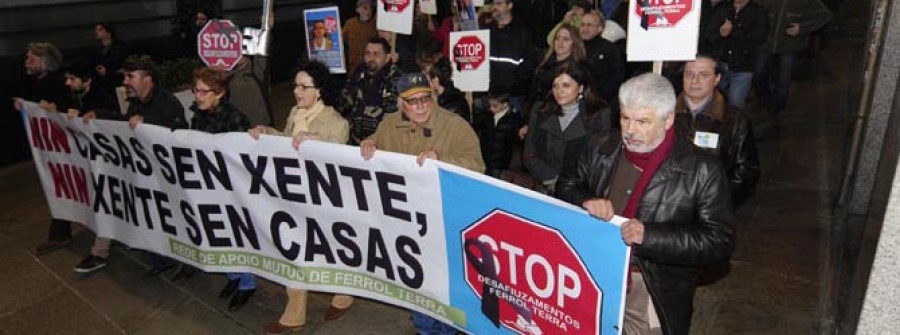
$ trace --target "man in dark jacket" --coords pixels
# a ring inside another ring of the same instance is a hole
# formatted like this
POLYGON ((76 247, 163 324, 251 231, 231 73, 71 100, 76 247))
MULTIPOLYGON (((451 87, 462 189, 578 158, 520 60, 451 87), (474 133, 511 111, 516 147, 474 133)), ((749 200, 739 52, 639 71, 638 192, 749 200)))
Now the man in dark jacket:
POLYGON ((832 15, 826 6, 819 0, 756 0, 762 7, 768 10, 767 29, 767 39, 758 53, 758 57, 755 65, 755 91, 762 107, 768 109, 771 114, 776 115, 786 107, 791 80, 800 54, 809 44, 810 36, 829 22, 832 15), (773 69, 773 63, 777 65, 777 74, 771 73, 773 69))
MULTIPOLYGON (((14 100, 15 110, 21 110, 21 99, 37 102, 46 110, 65 112, 68 107, 68 91, 65 85, 65 77, 58 70, 63 57, 62 53, 53 45, 49 43, 31 43, 27 46, 24 64, 25 69, 31 81, 24 85, 26 91, 22 97, 14 100)), ((55 250, 71 242, 71 230, 69 221, 53 218, 51 223, 46 240, 35 249, 35 254, 40 255, 55 250)))
MULTIPOLYGON (((492 16, 494 20, 489 27, 491 44, 490 53, 490 90, 503 89, 509 92, 511 96, 510 104, 515 112, 523 112, 523 104, 531 83, 535 64, 534 59, 531 55, 533 45, 531 39, 532 34, 524 21, 513 16, 516 4, 521 1, 507 0, 497 0, 493 1, 492 16)), ((482 110, 486 105, 486 95, 479 95, 479 100, 476 104, 476 111, 482 110)), ((540 36, 539 40, 545 39, 546 33, 540 36)))
POLYGON ((620 90, 621 118, 621 135, 615 131, 598 134, 589 144, 577 163, 568 165, 560 178, 557 197, 584 207, 590 214, 607 221, 618 215, 628 219, 620 226, 624 242, 632 248, 632 265, 628 278, 629 286, 625 304, 624 331, 629 334, 659 333, 672 334, 689 334, 697 272, 703 267, 725 259, 733 252, 733 212, 726 178, 721 166, 714 157, 701 153, 685 139, 677 137, 674 127, 676 98, 671 83, 663 77, 653 74, 645 74, 627 81, 620 90))
POLYGON ((392 51, 390 44, 384 39, 380 37, 371 38, 365 48, 364 61, 348 78, 347 84, 342 91, 341 97, 342 105, 340 109, 341 114, 348 119, 350 126, 350 144, 357 144, 375 132, 380 123, 386 115, 397 111, 397 95, 396 86, 400 73, 399 68, 390 60, 389 55, 392 51))
POLYGON ((124 120, 124 116, 120 113, 118 103, 114 97, 107 91, 100 87, 95 86, 95 81, 93 77, 93 69, 84 62, 78 62, 63 68, 63 72, 65 75, 65 85, 69 88, 71 96, 71 105, 68 110, 69 117, 82 117, 86 120, 97 118, 111 120, 124 120))
POLYGON ((620 84, 624 81, 625 67, 619 48, 613 43, 601 37, 605 25, 605 21, 600 11, 590 11, 583 16, 581 20, 580 32, 585 46, 586 58, 588 64, 591 69, 592 75, 597 91, 607 103, 614 104, 620 84))
POLYGON ((429 68, 427 74, 430 86, 437 96, 438 106, 439 106, 458 115, 472 125, 473 119, 472 114, 465 96, 460 90, 455 87, 451 78, 452 72, 451 66, 449 62, 446 58, 442 58, 429 68))
POLYGON ((726 104, 724 96, 715 89, 721 77, 721 68, 713 57, 701 55, 696 60, 686 63, 683 78, 684 91, 678 98, 676 108, 676 127, 678 131, 702 150, 719 157, 726 173, 735 205, 740 205, 752 192, 759 177, 759 159, 751 124, 747 116, 738 108, 726 104))
POLYGON ((123 84, 126 88, 129 104, 127 115, 130 125, 134 127, 141 122, 176 129, 184 129, 188 127, 183 106, 172 93, 158 85, 156 81, 155 65, 148 55, 147 56, 129 57, 123 65, 124 77, 123 84))
POLYGON ((744 108, 746 99, 750 91, 752 84, 755 59, 758 48, 765 40, 766 24, 766 10, 751 0, 735 0, 722 3, 713 11, 710 23, 701 34, 701 51, 715 55, 720 60, 728 64, 728 71, 722 82, 723 89, 727 89, 728 101, 733 106, 744 108))

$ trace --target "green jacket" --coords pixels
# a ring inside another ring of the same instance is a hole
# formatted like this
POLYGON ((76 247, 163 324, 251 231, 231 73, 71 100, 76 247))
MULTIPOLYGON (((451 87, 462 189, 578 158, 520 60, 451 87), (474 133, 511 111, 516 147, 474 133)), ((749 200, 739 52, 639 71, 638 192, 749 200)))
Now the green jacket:
POLYGON ((753 0, 768 10, 767 40, 762 47, 771 53, 778 54, 802 51, 807 47, 810 35, 821 28, 829 22, 832 15, 826 6, 819 0, 753 0), (789 36, 785 31, 794 23, 799 23, 800 31, 797 36, 789 36))
POLYGON ((434 109, 426 122, 418 129, 413 129, 411 124, 402 112, 388 114, 379 125, 375 133, 368 138, 376 141, 376 149, 413 155, 429 150, 435 150, 440 161, 456 165, 482 174, 485 169, 478 138, 468 122, 454 113, 434 105, 434 109))

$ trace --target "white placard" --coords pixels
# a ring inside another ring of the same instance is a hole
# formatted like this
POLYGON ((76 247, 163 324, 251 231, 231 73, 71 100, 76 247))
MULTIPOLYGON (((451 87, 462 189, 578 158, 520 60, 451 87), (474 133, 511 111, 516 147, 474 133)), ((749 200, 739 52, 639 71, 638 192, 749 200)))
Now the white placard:
POLYGON ((437 7, 436 0, 418 0, 419 2, 420 9, 422 13, 432 15, 436 15, 437 13, 437 7))
POLYGON ((670 61, 693 60, 696 56, 699 31, 699 20, 701 8, 701 0, 640 0, 629 2, 627 44, 626 52, 628 61, 670 61), (646 7, 647 11, 642 10, 646 7))
POLYGON ((463 91, 482 92, 488 91, 490 82, 490 61, 489 57, 490 43, 490 30, 479 30, 477 31, 471 31, 451 32, 450 35, 450 59, 453 66, 452 78, 456 87, 463 91))
POLYGON ((377 29, 408 35, 412 35, 414 0, 378 0, 375 4, 377 8, 377 19, 376 23, 377 29))

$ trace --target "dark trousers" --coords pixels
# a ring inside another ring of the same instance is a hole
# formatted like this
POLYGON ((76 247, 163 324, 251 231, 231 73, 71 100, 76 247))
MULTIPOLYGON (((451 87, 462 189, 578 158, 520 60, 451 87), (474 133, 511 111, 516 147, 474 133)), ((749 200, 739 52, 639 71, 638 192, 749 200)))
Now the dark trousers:
POLYGON ((777 113, 783 110, 786 106, 793 73, 797 64, 799 53, 795 52, 779 54, 773 54, 765 50, 760 50, 756 61, 754 84, 757 96, 759 100, 759 105, 768 109, 773 113, 777 113))
POLYGON ((66 240, 71 239, 71 223, 68 221, 55 218, 51 220, 50 226, 48 232, 48 240, 55 241, 62 241, 66 240))

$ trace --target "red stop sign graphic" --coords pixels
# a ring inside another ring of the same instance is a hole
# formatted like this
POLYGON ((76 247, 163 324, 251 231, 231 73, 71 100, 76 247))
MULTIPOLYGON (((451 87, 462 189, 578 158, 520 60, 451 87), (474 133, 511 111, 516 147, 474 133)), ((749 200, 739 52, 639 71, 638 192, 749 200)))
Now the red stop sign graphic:
POLYGON ((412 0, 381 0, 383 7, 385 12, 398 12, 396 13, 402 12, 411 4, 412 0))
POLYGON ((455 62, 459 71, 477 70, 486 59, 488 50, 483 42, 475 35, 461 37, 453 47, 454 59, 455 62))
POLYGON ((641 19, 641 22, 645 29, 652 28, 673 27, 688 13, 692 10, 693 0, 639 0, 635 6, 637 14, 641 19))
POLYGON ((520 334, 554 334, 558 333, 599 334, 602 293, 580 258, 559 231, 501 211, 496 210, 462 231, 464 256, 466 260, 465 280, 473 291, 482 301, 482 312, 496 325, 501 325, 520 334))
POLYGON ((242 35, 234 24, 229 20, 210 20, 201 30, 198 34, 198 54, 205 64, 210 67, 222 68, 226 70, 230 70, 235 66, 242 56, 242 35))

